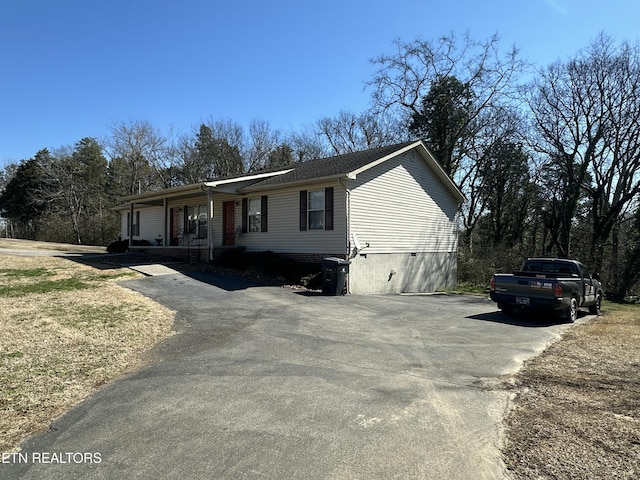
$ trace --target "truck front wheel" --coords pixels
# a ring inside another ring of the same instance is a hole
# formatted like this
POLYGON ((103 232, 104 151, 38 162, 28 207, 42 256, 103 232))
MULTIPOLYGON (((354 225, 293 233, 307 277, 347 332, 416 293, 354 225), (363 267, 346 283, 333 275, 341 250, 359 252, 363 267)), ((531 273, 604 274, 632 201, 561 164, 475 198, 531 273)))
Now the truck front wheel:
POLYGON ((566 311, 565 317, 566 321, 570 323, 574 323, 577 319, 578 308, 577 301, 575 298, 571 298, 570 304, 566 311))

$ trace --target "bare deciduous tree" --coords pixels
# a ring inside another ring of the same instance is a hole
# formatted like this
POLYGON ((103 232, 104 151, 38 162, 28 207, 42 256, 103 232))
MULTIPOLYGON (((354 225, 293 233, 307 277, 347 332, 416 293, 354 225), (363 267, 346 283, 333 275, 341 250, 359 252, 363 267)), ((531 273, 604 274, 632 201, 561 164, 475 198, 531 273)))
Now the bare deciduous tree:
POLYGON ((473 121, 483 110, 511 97, 514 92, 514 82, 527 66, 519 57, 515 46, 502 57, 499 50, 499 39, 496 34, 485 41, 474 40, 467 34, 460 39, 452 34, 441 38, 435 42, 418 39, 405 43, 398 39, 394 43, 396 50, 393 54, 379 56, 371 61, 378 68, 368 86, 373 89, 372 95, 374 104, 379 110, 400 109, 400 115, 406 116, 405 112, 420 113, 421 107, 421 100, 429 91, 433 82, 440 78, 454 77, 467 86, 475 95, 475 107, 469 121, 473 121))
POLYGON ((250 172, 261 169, 268 165, 270 156, 282 141, 282 136, 280 130, 273 130, 268 122, 263 120, 252 120, 249 126, 249 136, 244 156, 245 158, 246 170, 250 172))
POLYGON ((384 113, 375 114, 371 112, 367 112, 360 114, 345 111, 341 111, 337 117, 333 118, 325 117, 319 120, 316 125, 320 138, 327 142, 333 154, 337 155, 369 149, 397 143, 408 138, 408 133, 401 126, 397 120, 384 113))
POLYGON ((150 122, 143 120, 130 120, 129 122, 117 121, 110 126, 111 136, 106 143, 107 151, 111 159, 120 158, 128 171, 119 173, 126 176, 126 182, 128 194, 133 194, 142 191, 154 190, 166 186, 169 182, 165 181, 166 169, 168 158, 167 141, 150 122))
MULTIPOLYGON (((640 51, 638 45, 632 46, 627 43, 615 46, 612 39, 602 34, 587 48, 578 53, 575 58, 563 63, 559 62, 542 71, 530 90, 529 103, 538 141, 535 148, 547 155, 547 167, 559 184, 549 187, 561 192, 549 198, 556 199, 546 211, 551 229, 550 245, 556 245, 559 255, 568 256, 572 253, 572 234, 581 202, 588 202, 591 210, 581 221, 591 223, 591 238, 587 240, 590 265, 598 271, 603 265, 604 250, 623 214, 629 210, 640 191, 640 51)), ((613 258, 617 258, 615 240, 613 258)))

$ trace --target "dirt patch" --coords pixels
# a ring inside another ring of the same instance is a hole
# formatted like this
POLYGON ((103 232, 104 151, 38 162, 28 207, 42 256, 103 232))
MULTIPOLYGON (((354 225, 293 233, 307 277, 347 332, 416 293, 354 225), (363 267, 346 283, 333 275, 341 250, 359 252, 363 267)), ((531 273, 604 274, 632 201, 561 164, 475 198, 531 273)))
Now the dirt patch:
POLYGON ((96 268, 63 258, 10 256, 0 255, 0 364, 0 452, 16 450, 23 439, 48 427, 52 420, 78 403, 100 386, 141 363, 145 351, 170 334, 174 313, 139 294, 119 286, 116 282, 124 279, 142 277, 125 268, 96 268))
POLYGON ((505 421, 506 442, 502 458, 514 479, 640 479, 640 306, 621 306, 609 304, 604 306, 604 314, 584 324, 573 326, 560 341, 552 345, 541 355, 527 362, 515 379, 513 406, 505 421))

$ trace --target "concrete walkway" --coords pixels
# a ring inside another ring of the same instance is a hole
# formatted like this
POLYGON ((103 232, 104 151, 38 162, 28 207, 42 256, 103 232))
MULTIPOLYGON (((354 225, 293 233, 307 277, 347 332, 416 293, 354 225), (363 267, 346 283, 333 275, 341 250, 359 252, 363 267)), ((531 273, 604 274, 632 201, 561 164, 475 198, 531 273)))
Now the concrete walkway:
POLYGON ((143 264, 141 265, 130 265, 129 268, 133 270, 143 274, 146 276, 154 276, 169 275, 178 273, 177 271, 171 268, 167 265, 159 264, 143 264))

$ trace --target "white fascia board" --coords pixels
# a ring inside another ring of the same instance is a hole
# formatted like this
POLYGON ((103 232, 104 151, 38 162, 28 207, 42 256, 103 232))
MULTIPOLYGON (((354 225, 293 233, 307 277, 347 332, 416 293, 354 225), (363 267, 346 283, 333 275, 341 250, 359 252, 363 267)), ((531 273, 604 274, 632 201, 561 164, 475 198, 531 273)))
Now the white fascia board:
POLYGON ((386 156, 365 165, 359 168, 348 173, 346 176, 351 179, 356 179, 357 175, 374 167, 388 160, 404 153, 423 143, 421 141, 417 141, 401 149, 397 150, 386 156))
POLYGON ((266 191, 296 187, 307 185, 314 185, 324 183, 338 182, 341 178, 351 178, 347 173, 327 176, 303 179, 289 182, 264 186, 259 184, 255 185, 250 185, 239 189, 237 193, 248 193, 262 191, 266 191))
POLYGON ((215 181, 205 182, 204 181, 203 186, 209 188, 214 188, 219 186, 233 183, 237 183, 254 180, 258 180, 271 177, 281 175, 290 172, 294 168, 290 168, 284 170, 273 172, 253 174, 245 176, 219 180, 215 181))
POLYGON ((436 175, 440 179, 456 198, 459 203, 463 203, 466 199, 463 194, 450 177, 446 173, 422 141, 419 140, 384 157, 348 173, 348 178, 355 179, 357 175, 386 161, 413 149, 417 148, 425 162, 433 169, 436 175))

